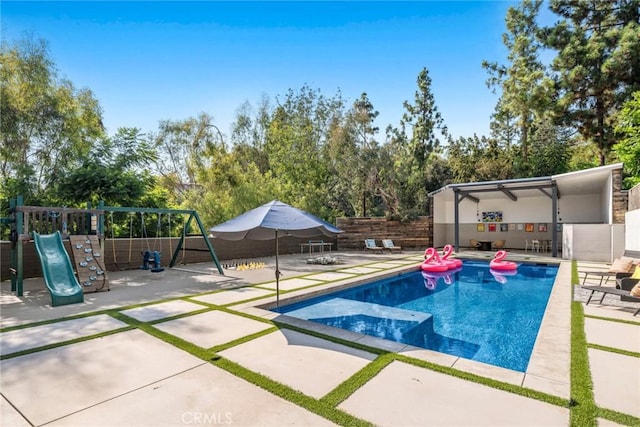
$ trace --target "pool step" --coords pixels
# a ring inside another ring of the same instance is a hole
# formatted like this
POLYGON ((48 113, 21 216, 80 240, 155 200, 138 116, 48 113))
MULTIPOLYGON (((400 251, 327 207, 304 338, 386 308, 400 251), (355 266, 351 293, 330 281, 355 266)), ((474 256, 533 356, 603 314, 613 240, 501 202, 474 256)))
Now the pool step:
POLYGON ((407 338, 416 334, 424 336, 433 333, 433 319, 431 314, 410 310, 341 298, 333 298, 322 303, 287 312, 286 315, 360 333, 401 342, 407 342, 407 338))

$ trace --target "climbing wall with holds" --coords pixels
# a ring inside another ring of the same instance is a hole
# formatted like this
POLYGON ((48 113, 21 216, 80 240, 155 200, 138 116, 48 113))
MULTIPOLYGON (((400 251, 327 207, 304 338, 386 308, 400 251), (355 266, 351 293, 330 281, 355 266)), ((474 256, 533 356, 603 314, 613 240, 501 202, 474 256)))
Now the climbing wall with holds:
POLYGON ((110 290, 102 252, 100 246, 98 237, 93 235, 69 235, 74 261, 74 267, 77 273, 78 280, 85 293, 104 291, 110 290))

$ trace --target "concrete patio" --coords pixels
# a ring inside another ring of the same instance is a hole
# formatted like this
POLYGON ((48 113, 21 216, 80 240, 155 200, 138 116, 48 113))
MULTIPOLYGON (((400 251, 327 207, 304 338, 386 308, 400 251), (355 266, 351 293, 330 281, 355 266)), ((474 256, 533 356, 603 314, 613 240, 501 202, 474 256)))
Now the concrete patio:
MULTIPOLYGON (((145 426, 199 424, 267 425, 333 425, 337 423, 290 399, 325 404, 366 424, 394 426, 452 425, 460 426, 569 425, 569 409, 531 397, 452 376, 429 368, 436 365, 564 399, 570 399, 570 263, 562 262, 527 372, 517 372, 448 355, 299 320, 260 307, 275 302, 274 259, 265 258, 266 268, 245 271, 229 270, 221 277, 210 264, 193 265, 156 274, 141 270, 110 273, 111 291, 85 295, 85 303, 52 308, 41 280, 25 280, 25 297, 11 295, 9 283, 2 283, 0 353, 1 426, 145 426), (327 403, 345 382, 377 363, 382 369, 335 405, 327 403), (382 363, 380 348, 409 358, 382 363), (193 354, 162 339, 162 335, 173 337, 194 350, 193 354), (276 385, 267 390, 249 380, 254 375, 276 385), (239 366, 246 377, 234 375, 224 366, 239 366), (197 356, 200 351, 215 355, 210 361, 197 356), (278 392, 281 388, 298 397, 292 398, 278 392), (276 327, 263 319, 277 321, 276 327)), ((591 304, 585 307, 585 330, 588 342, 601 347, 588 349, 596 402, 598 406, 640 418, 640 319, 632 316, 628 307, 591 304), (635 355, 605 350, 620 349, 635 355), (622 324, 607 319, 630 321, 622 324)), ((282 302, 361 280, 414 268, 422 259, 421 251, 396 254, 337 253, 341 265, 308 265, 299 254, 280 258, 282 302)), ((524 254, 512 256, 545 262, 553 259, 524 254)), ((605 266, 592 263, 587 267, 597 269, 605 266)), ((616 425, 603 419, 601 425, 616 425)), ((476 252, 462 255, 485 256, 476 252)))

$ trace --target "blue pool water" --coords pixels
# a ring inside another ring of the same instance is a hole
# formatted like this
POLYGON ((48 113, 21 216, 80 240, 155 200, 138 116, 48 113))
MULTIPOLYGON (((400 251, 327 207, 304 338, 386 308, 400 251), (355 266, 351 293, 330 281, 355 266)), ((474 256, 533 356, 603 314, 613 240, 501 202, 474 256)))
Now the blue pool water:
POLYGON ((518 371, 525 373, 557 272, 558 266, 523 264, 519 266, 515 275, 499 275, 490 270, 487 262, 465 261, 462 269, 446 277, 425 277, 422 271, 411 272, 282 307, 277 311, 287 315, 445 353, 518 371))

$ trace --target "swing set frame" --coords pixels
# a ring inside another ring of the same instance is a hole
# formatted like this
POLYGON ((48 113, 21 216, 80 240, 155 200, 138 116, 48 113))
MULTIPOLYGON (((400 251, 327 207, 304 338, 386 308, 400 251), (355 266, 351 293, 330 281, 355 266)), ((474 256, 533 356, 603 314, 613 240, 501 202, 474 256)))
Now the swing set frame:
POLYGON ((206 244, 207 249, 184 249, 188 250, 195 250, 208 251, 220 275, 224 275, 224 271, 210 241, 207 237, 207 232, 196 210, 157 208, 123 207, 104 206, 104 202, 100 202, 97 209, 92 209, 89 203, 88 209, 59 207, 25 206, 23 202, 23 196, 19 195, 14 199, 10 199, 9 218, 3 218, 2 224, 10 226, 11 254, 11 291, 16 292, 16 296, 23 296, 23 282, 24 278, 23 263, 23 243, 32 240, 31 232, 40 230, 29 230, 29 221, 27 217, 31 215, 38 215, 50 219, 54 227, 62 226, 62 239, 67 239, 69 235, 68 229, 70 214, 87 219, 84 230, 76 230, 85 232, 80 234, 96 234, 101 242, 101 246, 104 250, 105 226, 105 214, 120 212, 128 213, 180 215, 189 215, 182 228, 181 237, 173 253, 169 266, 170 269, 175 265, 178 255, 184 246, 187 233, 194 220, 197 227, 198 236, 202 236, 206 244), (92 217, 96 218, 95 224, 92 217))

